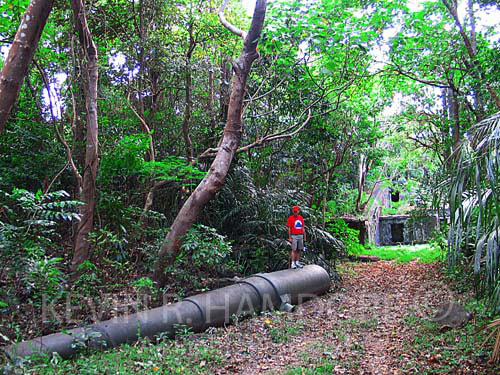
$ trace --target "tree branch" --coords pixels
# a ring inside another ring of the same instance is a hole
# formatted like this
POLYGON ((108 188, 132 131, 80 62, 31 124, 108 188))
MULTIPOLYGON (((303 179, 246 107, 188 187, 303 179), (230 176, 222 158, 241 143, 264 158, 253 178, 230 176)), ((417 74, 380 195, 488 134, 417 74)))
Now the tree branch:
MULTIPOLYGON (((282 131, 265 136, 258 139, 254 142, 241 147, 236 150, 236 153, 246 152, 253 148, 258 147, 266 143, 281 139, 287 138, 291 138, 303 129, 307 124, 310 120, 312 116, 311 110, 312 109, 308 108, 308 116, 304 122, 299 125, 296 123, 293 125, 282 131)), ((219 148, 209 148, 201 154, 198 158, 201 159, 210 158, 215 156, 219 150, 219 148)))
MULTIPOLYGON (((307 112, 309 117, 300 125, 296 123, 282 130, 272 134, 264 136, 249 144, 241 147, 236 150, 236 153, 244 152, 272 141, 292 137, 302 130, 312 118, 327 114, 338 109, 341 99, 340 101, 341 94, 355 81, 353 80, 348 82, 339 88, 330 89, 329 91, 323 90, 322 94, 312 103, 305 108, 300 115, 299 119, 307 112), (311 109, 319 103, 324 98, 329 94, 336 91, 341 91, 337 96, 337 100, 334 107, 319 114, 313 115, 311 109)), ((197 159, 213 158, 221 148, 217 147, 215 148, 209 148, 199 155, 197 159)))
POLYGON ((441 82, 437 81, 433 81, 421 79, 414 76, 407 72, 406 72, 399 66, 395 63, 393 61, 392 63, 398 73, 412 80, 431 86, 441 88, 446 88, 444 89, 450 88, 450 86, 441 82))
POLYGON ((486 87, 497 107, 500 109, 500 99, 496 93, 486 81, 485 75, 478 59, 477 60, 477 55, 471 42, 464 28, 459 19, 457 11, 457 3, 455 0, 452 5, 446 0, 442 0, 443 3, 448 10, 452 16, 462 38, 469 56, 471 60, 473 66, 475 67, 480 79, 483 81, 486 87))
POLYGON ((72 156, 72 152, 64 137, 64 134, 59 130, 55 116, 53 110, 52 96, 50 92, 50 87, 45 73, 41 67, 35 59, 32 61, 39 71, 45 86, 49 100, 49 105, 51 116, 52 122, 58 139, 64 147, 66 152, 67 160, 71 167, 74 175, 77 181, 77 185, 79 189, 81 189, 82 177, 77 168, 75 164, 72 156))
POLYGON ((245 32, 239 29, 227 21, 224 15, 225 7, 226 7, 229 0, 224 0, 222 3, 218 13, 219 21, 220 19, 221 24, 234 34, 239 36, 245 39, 247 35, 245 32))
POLYGON ((155 161, 155 155, 153 141, 150 128, 146 122, 143 118, 135 109, 132 104, 130 100, 130 93, 131 95, 130 91, 127 97, 127 101, 131 110, 139 120, 141 123, 144 129, 146 134, 148 134, 149 138, 149 145, 150 151, 151 161, 155 161))
MULTIPOLYGON (((271 89, 264 93, 256 97, 250 97, 250 99, 246 99, 245 102, 249 102, 258 100, 264 97, 265 97, 274 91, 283 84, 283 83, 290 74, 287 74, 271 89)), ((292 65, 291 69, 292 69, 302 61, 303 59, 298 60, 292 65)), ((266 77, 257 91, 254 95, 256 95, 262 86, 262 84, 266 82, 268 78, 266 77)))

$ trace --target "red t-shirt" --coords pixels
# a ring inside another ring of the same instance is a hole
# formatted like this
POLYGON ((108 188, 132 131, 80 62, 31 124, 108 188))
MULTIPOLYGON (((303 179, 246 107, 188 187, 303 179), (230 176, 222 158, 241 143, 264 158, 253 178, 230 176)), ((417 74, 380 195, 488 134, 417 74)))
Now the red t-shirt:
POLYGON ((299 215, 297 216, 291 215, 288 219, 287 223, 287 227, 291 228, 290 234, 304 234, 304 226, 305 226, 303 217, 299 215))

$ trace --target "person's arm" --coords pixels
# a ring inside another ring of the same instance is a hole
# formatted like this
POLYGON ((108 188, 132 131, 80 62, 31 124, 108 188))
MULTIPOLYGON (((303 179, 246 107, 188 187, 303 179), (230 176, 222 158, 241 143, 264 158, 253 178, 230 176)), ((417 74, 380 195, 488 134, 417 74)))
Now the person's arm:
POLYGON ((303 238, 304 244, 306 241, 306 233, 305 220, 303 223, 303 232, 304 230, 303 238))
POLYGON ((291 242, 291 228, 289 225, 288 230, 288 241, 291 242))

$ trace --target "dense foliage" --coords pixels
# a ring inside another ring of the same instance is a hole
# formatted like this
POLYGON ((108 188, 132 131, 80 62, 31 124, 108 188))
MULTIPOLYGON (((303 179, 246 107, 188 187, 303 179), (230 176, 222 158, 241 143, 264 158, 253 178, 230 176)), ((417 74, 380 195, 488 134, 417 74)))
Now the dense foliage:
POLYGON ((498 236, 500 213, 500 208, 498 196, 499 172, 499 148, 498 139, 500 119, 500 113, 493 116, 477 124, 469 129, 468 136, 463 142, 455 155, 453 174, 447 182, 449 186, 450 220, 449 243, 449 264, 454 267, 459 265, 466 259, 473 257, 474 261, 474 271, 477 288, 491 296, 492 310, 497 313, 500 308, 499 255, 499 241, 498 236))
MULTIPOLYGON (((449 262, 469 275, 472 258, 479 286, 494 296, 494 311, 500 309, 499 285, 498 115, 499 69, 499 27, 485 25, 488 12, 499 15, 493 1, 471 1, 466 13, 453 1, 313 1, 285 0, 270 3, 243 104, 243 138, 221 190, 206 207, 186 237, 176 261, 168 267, 169 284, 162 292, 203 290, 214 279, 287 268, 289 247, 285 224, 292 205, 300 205, 306 221, 310 258, 334 269, 336 259, 345 252, 360 253, 356 235, 337 217, 369 215, 376 191, 397 184, 415 197, 406 202, 408 210, 417 208, 424 212, 434 203, 445 216, 450 215, 449 262)), ((103 0, 86 3, 86 15, 98 52, 99 167, 97 176, 93 230, 87 238, 91 251, 76 273, 69 272, 82 202, 78 177, 85 169, 87 110, 85 64, 69 6, 56 2, 14 107, 0 137, 0 312, 10 315, 1 334, 11 341, 58 328, 56 322, 44 322, 30 334, 19 321, 28 308, 17 310, 15 306, 32 304, 36 311, 44 299, 62 301, 70 289, 83 294, 118 293, 130 286, 157 292, 149 277, 165 235, 185 201, 208 171, 226 124, 234 63, 243 42, 222 26, 216 15, 220 1, 103 0)), ((0 1, 0 45, 6 53, 29 1, 0 1)), ((246 30, 250 21, 239 1, 232 1, 225 16, 236 26, 246 30)))

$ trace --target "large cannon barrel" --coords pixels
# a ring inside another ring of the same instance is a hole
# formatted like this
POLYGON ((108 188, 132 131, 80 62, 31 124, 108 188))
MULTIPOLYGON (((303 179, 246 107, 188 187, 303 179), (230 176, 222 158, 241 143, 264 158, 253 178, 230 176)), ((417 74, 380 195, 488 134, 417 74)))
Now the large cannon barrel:
POLYGON ((131 343, 142 337, 153 337, 160 334, 173 338, 179 326, 187 326, 194 332, 202 332, 208 328, 230 323, 234 317, 261 311, 283 308, 284 305, 299 304, 306 300, 325 293, 330 287, 330 279, 328 274, 321 266, 310 265, 300 269, 290 269, 269 273, 256 274, 229 286, 189 297, 177 303, 165 305, 157 308, 119 317, 78 328, 37 338, 2 348, 11 358, 22 357, 41 352, 49 354, 56 352, 63 358, 68 358, 84 348, 114 347, 124 343, 131 343))

